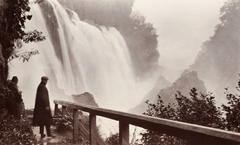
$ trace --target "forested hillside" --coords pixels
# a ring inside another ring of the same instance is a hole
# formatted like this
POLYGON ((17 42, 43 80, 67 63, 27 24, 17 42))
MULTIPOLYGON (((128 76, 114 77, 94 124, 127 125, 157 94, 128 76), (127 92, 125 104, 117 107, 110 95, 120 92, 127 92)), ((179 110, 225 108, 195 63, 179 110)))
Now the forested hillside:
POLYGON ((210 84, 216 84, 211 86, 213 90, 208 91, 213 91, 217 89, 220 90, 224 90, 224 87, 235 88, 236 83, 235 83, 238 78, 238 74, 240 71, 240 12, 240 0, 235 0, 233 1, 229 1, 221 8, 220 13, 220 17, 221 23, 216 26, 215 33, 210 39, 203 43, 202 47, 202 51, 199 53, 197 58, 194 64, 190 68, 197 71, 200 77, 204 79, 204 82, 208 82, 210 84))
POLYGON ((144 16, 137 12, 132 12, 132 7, 135 0, 100 0, 102 1, 96 0, 70 0, 72 1, 64 0, 59 0, 59 2, 67 8, 74 10, 79 15, 80 19, 94 25, 107 26, 105 27, 111 26, 115 27, 123 36, 128 46, 133 62, 133 66, 135 69, 135 73, 139 76, 143 76, 151 70, 156 70, 158 63, 159 54, 157 50, 157 38, 156 31, 152 24, 146 22, 144 16))

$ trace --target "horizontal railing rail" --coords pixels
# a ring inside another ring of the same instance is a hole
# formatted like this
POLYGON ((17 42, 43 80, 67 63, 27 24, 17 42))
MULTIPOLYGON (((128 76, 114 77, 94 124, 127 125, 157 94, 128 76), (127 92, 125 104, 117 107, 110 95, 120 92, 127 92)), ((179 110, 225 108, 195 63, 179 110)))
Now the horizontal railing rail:
MULTIPOLYGON (((94 138, 96 131, 96 116, 100 116, 108 118, 119 121, 119 142, 121 145, 125 145, 129 144, 129 124, 155 131, 187 140, 189 145, 233 145, 240 144, 240 134, 238 133, 208 127, 192 124, 176 121, 171 120, 140 115, 133 114, 117 111, 102 108, 76 103, 58 100, 54 100, 55 108, 58 108, 58 105, 62 105, 64 108, 68 107, 74 109, 76 113, 78 109, 79 110, 89 112, 89 134, 90 144, 93 145, 98 144, 94 138)), ((77 132, 75 131, 73 134, 73 138, 76 137, 77 132)), ((76 114, 73 114, 73 115, 76 120, 76 114)), ((77 126, 74 123, 73 126, 77 126)))

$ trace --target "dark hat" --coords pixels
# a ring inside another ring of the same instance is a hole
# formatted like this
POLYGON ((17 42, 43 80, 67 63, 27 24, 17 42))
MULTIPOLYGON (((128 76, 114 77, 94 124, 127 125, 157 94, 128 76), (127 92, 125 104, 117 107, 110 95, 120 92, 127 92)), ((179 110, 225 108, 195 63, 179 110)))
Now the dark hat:
POLYGON ((11 81, 14 82, 18 82, 18 80, 17 76, 13 76, 11 81))
POLYGON ((47 76, 43 76, 42 75, 41 80, 49 80, 47 76))

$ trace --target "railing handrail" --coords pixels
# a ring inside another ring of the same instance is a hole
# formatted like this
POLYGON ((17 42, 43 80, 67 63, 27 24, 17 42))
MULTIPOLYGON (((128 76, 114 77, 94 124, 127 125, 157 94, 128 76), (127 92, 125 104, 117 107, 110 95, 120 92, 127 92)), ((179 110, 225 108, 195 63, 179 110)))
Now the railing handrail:
POLYGON ((104 117, 120 121, 125 123, 137 126, 156 131, 188 140, 201 140, 208 139, 214 142, 216 141, 220 142, 225 141, 236 142, 240 142, 240 134, 238 133, 223 130, 204 126, 187 123, 176 121, 165 119, 152 117, 148 116, 132 114, 124 112, 107 109, 87 105, 83 104, 64 101, 58 100, 54 100, 54 103, 75 109, 85 111, 91 113, 95 115, 104 117))

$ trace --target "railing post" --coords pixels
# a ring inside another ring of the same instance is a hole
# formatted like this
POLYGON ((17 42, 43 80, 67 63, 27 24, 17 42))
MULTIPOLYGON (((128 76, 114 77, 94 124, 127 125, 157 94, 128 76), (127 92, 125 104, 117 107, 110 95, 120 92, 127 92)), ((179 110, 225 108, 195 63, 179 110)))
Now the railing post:
POLYGON ((89 130, 90 134, 88 135, 90 135, 89 140, 90 138, 90 145, 97 145, 97 143, 95 138, 96 132, 97 134, 96 119, 96 115, 95 114, 90 112, 89 121, 89 130))
POLYGON ((129 145, 129 124, 125 123, 121 121, 119 123, 119 144, 122 145, 129 145))
POLYGON ((77 141, 78 133, 78 111, 79 110, 75 109, 73 111, 73 141, 76 142, 77 141))
POLYGON ((66 106, 62 106, 62 114, 63 116, 67 115, 67 113, 66 106))
POLYGON ((58 104, 55 104, 54 112, 54 116, 56 116, 58 111, 58 104))

